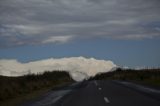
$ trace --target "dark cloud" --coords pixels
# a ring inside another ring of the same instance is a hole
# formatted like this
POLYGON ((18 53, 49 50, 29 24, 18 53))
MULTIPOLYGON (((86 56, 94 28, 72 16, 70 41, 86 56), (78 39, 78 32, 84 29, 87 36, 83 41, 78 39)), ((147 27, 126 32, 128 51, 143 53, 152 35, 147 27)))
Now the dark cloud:
POLYGON ((72 40, 79 38, 88 38, 99 37, 109 39, 109 38, 116 39, 144 39, 149 38, 147 39, 158 37, 160 36, 160 13, 159 15, 160 7, 160 0, 1 0, 0 3, 0 47, 7 47, 24 45, 28 45, 50 43, 54 43, 58 42, 65 43, 72 40))

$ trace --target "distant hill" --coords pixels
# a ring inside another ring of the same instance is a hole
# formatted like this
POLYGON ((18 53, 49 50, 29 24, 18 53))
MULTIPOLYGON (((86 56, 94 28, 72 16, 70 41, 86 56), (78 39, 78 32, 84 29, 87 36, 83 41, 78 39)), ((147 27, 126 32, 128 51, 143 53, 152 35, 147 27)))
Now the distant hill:
POLYGON ((43 89, 54 88, 54 87, 68 83, 74 82, 70 76, 68 72, 58 71, 55 71, 51 72, 44 72, 43 74, 39 74, 35 75, 36 74, 31 74, 23 76, 17 77, 12 77, 0 76, 0 105, 1 103, 1 102, 6 101, 9 99, 10 99, 27 94, 32 93, 35 91, 43 89))
POLYGON ((130 69, 123 69, 119 68, 114 71, 105 73, 96 74, 98 75, 95 76, 90 78, 89 80, 124 80, 128 81, 139 82, 145 84, 160 86, 160 69, 142 69, 138 70, 130 69))

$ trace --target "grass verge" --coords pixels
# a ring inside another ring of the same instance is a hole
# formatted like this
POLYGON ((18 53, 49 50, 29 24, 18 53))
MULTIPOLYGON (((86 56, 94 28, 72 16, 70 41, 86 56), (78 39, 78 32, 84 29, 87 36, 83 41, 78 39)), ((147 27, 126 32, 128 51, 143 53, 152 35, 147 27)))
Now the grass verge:
POLYGON ((17 106, 24 102, 35 98, 49 91, 58 86, 61 86, 74 82, 71 78, 69 74, 67 72, 59 71, 54 71, 52 72, 46 72, 42 74, 36 74, 38 75, 33 74, 25 75, 26 76, 14 77, 10 77, 0 76, 0 106, 17 106))

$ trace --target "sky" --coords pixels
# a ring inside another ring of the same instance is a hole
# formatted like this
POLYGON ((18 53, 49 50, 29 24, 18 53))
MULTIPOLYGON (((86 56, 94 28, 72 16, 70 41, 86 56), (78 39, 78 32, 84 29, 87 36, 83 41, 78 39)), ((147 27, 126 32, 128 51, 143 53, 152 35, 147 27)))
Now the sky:
POLYGON ((113 61, 116 65, 120 66, 135 67, 159 67, 160 65, 160 5, 160 0, 0 0, 0 59, 15 59, 21 62, 27 62, 46 59, 49 58, 77 57, 82 56, 88 58, 93 57, 97 59, 108 60, 113 61))

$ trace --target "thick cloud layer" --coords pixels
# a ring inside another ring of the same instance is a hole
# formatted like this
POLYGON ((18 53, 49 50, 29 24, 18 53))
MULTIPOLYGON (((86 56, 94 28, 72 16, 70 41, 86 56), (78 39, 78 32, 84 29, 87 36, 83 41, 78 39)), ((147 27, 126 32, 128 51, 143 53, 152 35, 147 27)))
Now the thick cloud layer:
POLYGON ((11 76, 19 76, 24 75, 30 73, 41 73, 45 71, 59 70, 63 70, 68 71, 73 79, 77 81, 80 81, 89 77, 92 76, 96 75, 98 73, 102 72, 106 72, 110 71, 117 66, 111 61, 99 60, 97 60, 93 58, 75 57, 69 57, 71 58, 67 58, 55 59, 54 58, 43 60, 37 61, 25 63, 18 62, 17 60, 4 60, 6 59, 0 60, 0 75, 11 76))
POLYGON ((8 47, 26 45, 36 45, 50 43, 65 43, 76 39, 87 38, 93 39, 94 37, 99 38, 126 39, 148 39, 155 38, 160 36, 160 13, 159 15, 160 7, 160 0, 0 0, 0 47, 8 47))

